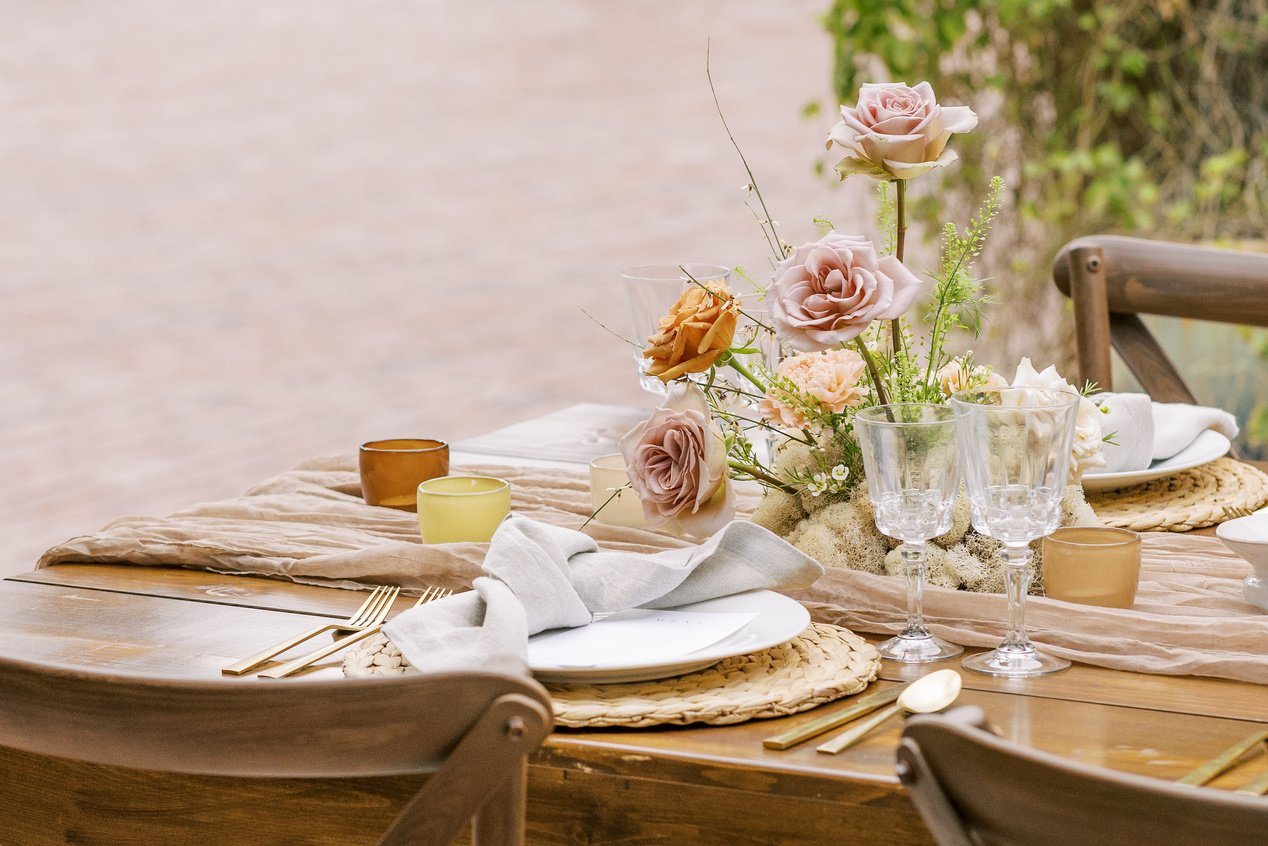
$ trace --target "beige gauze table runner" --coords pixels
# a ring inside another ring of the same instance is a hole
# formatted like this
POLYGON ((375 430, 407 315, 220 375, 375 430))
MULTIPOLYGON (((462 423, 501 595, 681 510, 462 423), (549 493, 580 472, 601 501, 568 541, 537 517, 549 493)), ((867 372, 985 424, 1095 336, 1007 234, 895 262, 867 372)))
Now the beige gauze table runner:
MULTIPOLYGON (((223 573, 246 573, 346 587, 368 584, 465 588, 478 574, 487 544, 422 545, 415 514, 364 505, 354 458, 315 459, 259 484, 238 498, 195 506, 164 517, 125 517, 94 534, 76 537, 47 551, 38 566, 68 563, 120 563, 181 566, 223 573)), ((1211 676, 1268 684, 1268 615, 1243 601, 1241 583, 1251 568, 1212 538, 1148 532, 1142 536, 1142 576, 1135 606, 1131 610, 1106 609, 1032 597, 1027 602, 1027 625, 1033 639, 1054 654, 1095 665, 1145 673, 1211 676)), ((864 632, 894 634, 905 623, 905 581, 851 570, 830 569, 812 588, 790 594, 807 605, 815 619, 864 632)), ((467 465, 461 471, 496 475, 512 482, 513 508, 520 514, 548 523, 579 529, 591 511, 588 478, 584 470, 467 465)), ((935 634, 968 646, 995 646, 1002 638, 1006 613, 1005 597, 928 587, 924 603, 926 621, 935 634)), ((655 531, 590 523, 586 530, 604 548, 651 553, 688 544, 655 531)), ((756 496, 740 496, 742 512, 756 504, 756 496)))

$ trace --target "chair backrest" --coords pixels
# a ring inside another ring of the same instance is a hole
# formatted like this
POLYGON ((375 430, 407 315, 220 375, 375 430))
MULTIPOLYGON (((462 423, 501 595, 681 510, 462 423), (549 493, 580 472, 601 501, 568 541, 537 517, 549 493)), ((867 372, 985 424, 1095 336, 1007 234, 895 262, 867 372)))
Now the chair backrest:
POLYGON ((483 846, 522 843, 526 758, 548 735, 553 721, 549 694, 530 677, 479 672, 323 681, 197 681, 118 675, 0 658, 0 746, 42 755, 134 769, 200 775, 282 778, 341 778, 433 773, 381 840, 382 846, 449 843, 474 817, 474 839, 483 846))
POLYGON ((1202 844, 1206 846, 1241 846, 1268 841, 1268 800, 1219 790, 1184 786, 1156 779, 1087 766, 1007 741, 989 731, 981 708, 964 707, 945 714, 910 718, 897 751, 899 775, 939 846, 1157 846, 1161 844, 1202 844))
POLYGON ((1097 235, 1077 239, 1064 246, 1055 259, 1052 272, 1055 284, 1073 302, 1081 379, 1094 381, 1104 390, 1112 390, 1110 351, 1112 345, 1146 391, 1158 402, 1195 402, 1193 395, 1175 367, 1137 315, 1149 314, 1237 324, 1268 326, 1268 255, 1116 236, 1097 235))

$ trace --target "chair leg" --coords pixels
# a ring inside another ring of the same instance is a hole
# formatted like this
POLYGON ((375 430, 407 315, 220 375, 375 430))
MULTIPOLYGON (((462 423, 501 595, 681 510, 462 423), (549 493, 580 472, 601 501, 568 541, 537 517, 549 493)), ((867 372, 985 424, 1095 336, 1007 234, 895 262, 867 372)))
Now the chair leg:
MULTIPOLYGON (((479 812, 483 818, 476 826, 488 830, 491 838, 499 831, 522 828, 524 815, 524 771, 527 753, 537 747, 549 732, 554 717, 536 701, 517 694, 509 694, 496 699, 466 733, 435 774, 409 802, 381 840, 379 846, 438 846, 452 842, 464 825, 479 812)), ((519 844, 518 840, 499 841, 492 838, 491 843, 519 844)))
POLYGON ((524 823, 526 812, 526 785, 527 763, 524 759, 518 768, 508 776, 485 804, 476 814, 472 822, 472 846, 524 846, 524 823))

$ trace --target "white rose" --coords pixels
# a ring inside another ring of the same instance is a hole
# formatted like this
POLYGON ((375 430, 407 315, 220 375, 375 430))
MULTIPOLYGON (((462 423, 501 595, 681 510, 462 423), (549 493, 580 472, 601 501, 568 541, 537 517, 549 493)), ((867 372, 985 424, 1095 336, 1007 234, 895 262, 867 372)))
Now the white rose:
MULTIPOLYGON (((1094 403, 1086 397, 1080 397, 1070 465, 1071 482, 1078 482, 1087 470, 1103 467, 1107 464, 1103 449, 1103 435, 1101 425, 1101 413, 1094 403)), ((1011 387, 1019 387, 1054 390, 1078 393, 1077 389, 1058 374, 1055 366, 1049 366, 1043 372, 1036 371, 1028 357, 1021 359, 1011 387)))

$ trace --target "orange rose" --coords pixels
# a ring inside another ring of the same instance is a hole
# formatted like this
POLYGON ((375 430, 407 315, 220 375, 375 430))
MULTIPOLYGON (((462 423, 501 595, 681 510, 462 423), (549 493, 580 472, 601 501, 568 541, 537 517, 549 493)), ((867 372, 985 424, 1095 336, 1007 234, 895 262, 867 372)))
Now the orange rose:
POLYGON ((667 382, 687 374, 707 371, 732 344, 737 324, 737 309, 724 282, 711 282, 706 288, 693 284, 684 292, 665 317, 660 318, 658 332, 648 339, 649 346, 643 354, 652 361, 647 373, 667 382))

